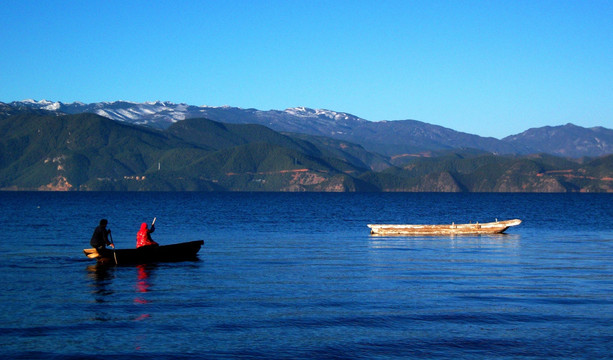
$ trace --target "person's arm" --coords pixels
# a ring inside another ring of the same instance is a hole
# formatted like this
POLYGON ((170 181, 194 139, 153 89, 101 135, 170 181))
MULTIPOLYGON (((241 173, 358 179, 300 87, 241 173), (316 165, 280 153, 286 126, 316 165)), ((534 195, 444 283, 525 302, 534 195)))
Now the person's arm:
POLYGON ((155 231, 155 227, 153 224, 150 230, 148 230, 148 240, 150 245, 159 246, 159 244, 152 239, 150 235, 152 233, 155 231))
POLYGON ((114 246, 110 240, 109 241, 109 236, 112 230, 108 229, 104 231, 104 237, 106 244, 107 245, 111 246, 115 247, 114 246))

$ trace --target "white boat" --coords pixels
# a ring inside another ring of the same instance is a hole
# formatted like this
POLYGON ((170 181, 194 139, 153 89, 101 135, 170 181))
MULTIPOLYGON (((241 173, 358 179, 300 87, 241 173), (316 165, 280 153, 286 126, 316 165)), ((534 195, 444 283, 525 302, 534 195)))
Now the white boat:
POLYGON ((522 221, 518 219, 512 219, 514 220, 499 221, 484 223, 455 224, 455 223, 444 225, 421 225, 401 224, 397 225, 385 224, 370 224, 366 225, 371 229, 371 234, 376 235, 460 235, 483 234, 493 234, 502 233, 510 227, 519 225, 522 221))

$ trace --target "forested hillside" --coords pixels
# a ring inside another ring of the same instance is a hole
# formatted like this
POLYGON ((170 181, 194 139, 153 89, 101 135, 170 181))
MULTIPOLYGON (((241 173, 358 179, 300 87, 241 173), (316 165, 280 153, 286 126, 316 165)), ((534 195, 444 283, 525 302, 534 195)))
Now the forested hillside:
POLYGON ((0 118, 0 190, 24 190, 195 191, 384 191, 565 192, 573 191, 613 192, 613 155, 597 158, 569 159, 548 155, 502 156, 470 149, 448 151, 399 159, 388 157, 366 150, 362 146, 341 140, 303 134, 281 133, 260 125, 225 124, 205 119, 190 119, 178 122, 164 130, 122 123, 94 114, 58 115, 30 112, 6 113, 0 118))

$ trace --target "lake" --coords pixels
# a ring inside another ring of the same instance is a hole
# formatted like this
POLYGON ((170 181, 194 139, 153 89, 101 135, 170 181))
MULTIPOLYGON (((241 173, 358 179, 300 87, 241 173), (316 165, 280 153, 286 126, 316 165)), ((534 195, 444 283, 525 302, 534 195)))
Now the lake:
POLYGON ((0 245, 0 357, 16 359, 220 359, 294 359, 301 358, 374 359, 438 358, 519 359, 611 358, 613 351, 613 194, 271 193, 228 193, 0 192, 0 226, 3 236, 0 245), (133 248, 141 222, 149 222, 157 216, 153 239, 162 244, 202 239, 205 243, 196 261, 99 268, 82 253, 100 219, 107 218, 117 248, 133 248), (520 218, 524 223, 508 230, 506 235, 441 237, 374 237, 369 234, 368 223, 441 223, 484 222, 520 218))

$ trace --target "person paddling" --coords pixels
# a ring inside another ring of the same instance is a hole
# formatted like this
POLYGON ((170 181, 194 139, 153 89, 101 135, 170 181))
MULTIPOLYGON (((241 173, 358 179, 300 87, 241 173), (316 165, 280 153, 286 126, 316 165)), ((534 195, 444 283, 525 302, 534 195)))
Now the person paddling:
POLYGON ((103 257, 109 255, 110 251, 105 247, 108 245, 114 248, 114 244, 109 240, 109 235, 111 234, 111 230, 106 228, 108 221, 107 219, 101 219, 98 226, 95 228, 94 232, 90 241, 90 245, 95 248, 100 256, 103 257))
POLYGON ((147 223, 142 223, 139 231, 136 237, 136 247, 139 248, 145 246, 159 246, 158 242, 153 241, 150 234, 155 231, 155 218, 149 230, 147 223))

